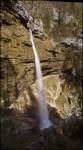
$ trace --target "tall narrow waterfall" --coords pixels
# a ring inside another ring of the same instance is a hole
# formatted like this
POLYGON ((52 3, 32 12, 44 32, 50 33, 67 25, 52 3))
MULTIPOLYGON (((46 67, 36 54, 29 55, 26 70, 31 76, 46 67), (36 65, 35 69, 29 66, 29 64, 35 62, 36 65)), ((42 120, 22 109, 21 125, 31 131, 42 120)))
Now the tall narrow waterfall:
POLYGON ((44 87, 43 83, 42 76, 41 68, 39 59, 36 48, 34 42, 32 33, 31 29, 29 30, 30 34, 30 38, 32 45, 33 50, 35 57, 35 62, 36 74, 38 83, 38 87, 39 99, 38 104, 39 102, 39 115, 38 113, 39 117, 40 125, 40 129, 42 130, 46 128, 49 128, 52 124, 50 120, 49 119, 47 105, 46 100, 44 87))

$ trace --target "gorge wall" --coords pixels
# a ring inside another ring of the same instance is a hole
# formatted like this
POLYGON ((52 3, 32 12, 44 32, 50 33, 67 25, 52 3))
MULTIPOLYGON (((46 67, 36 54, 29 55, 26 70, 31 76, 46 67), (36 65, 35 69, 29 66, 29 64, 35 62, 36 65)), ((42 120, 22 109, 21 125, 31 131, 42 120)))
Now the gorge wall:
MULTIPOLYGON (((20 88, 26 88, 27 84, 29 85, 33 83, 35 80, 34 60, 34 58, 30 41, 29 36, 28 30, 22 25, 21 25, 19 20, 16 19, 16 17, 5 10, 1 10, 1 20, 2 18, 1 25, 1 56, 2 64, 4 64, 1 71, 2 73, 2 77, 6 85, 6 80, 10 80, 10 87, 11 91, 13 87, 17 88, 18 92, 22 89, 20 88), (7 73, 8 75, 8 79, 6 79, 7 77, 7 73), (12 86, 11 83, 11 79, 14 83, 12 81, 12 86)), ((72 38, 72 34, 70 40, 69 38, 69 43, 63 40, 58 42, 56 41, 57 35, 55 39, 55 41, 52 36, 45 36, 44 38, 45 32, 43 22, 41 19, 35 19, 34 32, 35 30, 35 39, 36 47, 37 47, 41 63, 42 70, 43 76, 45 76, 51 74, 60 74, 65 72, 69 72, 73 78, 73 69, 75 73, 81 71, 82 65, 81 59, 82 57, 82 48, 78 45, 79 41, 77 41, 77 45, 75 45, 75 39, 72 44, 72 41, 71 43, 72 38), (37 30, 42 32, 37 33, 36 29, 37 30)), ((80 38, 81 34, 80 28, 78 34, 75 38, 80 38)), ((48 8, 51 7, 51 3, 50 6, 48 1, 48 3, 48 8)), ((28 4, 27 5, 29 8, 28 4)))
MULTIPOLYGON (((80 117, 80 108, 79 103, 81 99, 82 93, 82 33, 81 9, 82 5, 75 3, 75 7, 68 3, 67 4, 63 3, 54 2, 52 3, 48 1, 44 2, 36 1, 22 1, 25 7, 30 15, 33 19, 33 27, 32 27, 34 38, 35 44, 37 48, 40 59, 43 77, 45 84, 45 90, 47 98, 48 107, 51 119, 56 124, 60 124, 59 119, 63 119, 69 117, 73 114, 80 117), (72 7, 77 14, 74 14, 72 7)), ((5 128, 5 122, 7 126, 11 119, 12 124, 15 124, 14 129, 16 135, 20 131, 21 135, 25 133, 27 128, 29 129, 36 125, 37 119, 35 116, 37 109, 37 103, 38 97, 36 87, 36 80, 34 58, 31 42, 30 41, 29 32, 25 25, 20 21, 22 21, 15 12, 11 13, 9 10, 9 6, 5 7, 1 7, 0 13, 1 17, 0 26, 1 24, 1 50, 0 54, 1 64, 1 71, 0 69, 1 74, 0 79, 1 77, 1 100, 2 118, 3 132, 5 128), (5 113, 5 112, 9 113, 14 110, 14 114, 10 115, 5 113)), ((4 135, 3 141, 11 131, 9 131, 13 129, 8 127, 7 135, 4 135)))

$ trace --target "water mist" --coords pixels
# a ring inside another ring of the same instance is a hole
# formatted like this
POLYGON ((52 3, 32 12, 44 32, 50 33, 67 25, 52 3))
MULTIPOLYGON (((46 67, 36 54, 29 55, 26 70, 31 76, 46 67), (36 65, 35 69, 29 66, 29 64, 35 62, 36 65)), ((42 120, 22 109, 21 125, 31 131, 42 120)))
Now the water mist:
POLYGON ((42 73, 40 63, 39 57, 35 46, 32 33, 31 29, 29 29, 30 34, 30 38, 32 45, 33 53, 34 51, 35 61, 36 75, 38 83, 37 86, 38 86, 39 100, 38 102, 39 106, 38 104, 39 108, 39 115, 38 113, 39 117, 39 119, 40 125, 39 123, 40 130, 44 130, 43 129, 51 127, 52 125, 51 121, 49 119, 48 111, 47 106, 47 102, 45 94, 44 86, 42 77, 42 73))

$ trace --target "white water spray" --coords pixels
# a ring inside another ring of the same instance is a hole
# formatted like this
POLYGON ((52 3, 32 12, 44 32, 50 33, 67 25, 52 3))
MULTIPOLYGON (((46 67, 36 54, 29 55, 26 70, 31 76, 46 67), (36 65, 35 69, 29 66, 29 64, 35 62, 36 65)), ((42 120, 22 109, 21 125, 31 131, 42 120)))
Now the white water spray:
POLYGON ((44 87, 42 78, 42 74, 41 70, 40 63, 36 48, 34 42, 32 32, 30 28, 29 30, 30 34, 30 38, 32 45, 33 50, 35 57, 35 63, 36 73, 38 84, 39 99, 39 114, 40 128, 42 130, 46 128, 50 128, 48 127, 52 126, 52 124, 50 120, 49 119, 47 105, 46 100, 44 87))

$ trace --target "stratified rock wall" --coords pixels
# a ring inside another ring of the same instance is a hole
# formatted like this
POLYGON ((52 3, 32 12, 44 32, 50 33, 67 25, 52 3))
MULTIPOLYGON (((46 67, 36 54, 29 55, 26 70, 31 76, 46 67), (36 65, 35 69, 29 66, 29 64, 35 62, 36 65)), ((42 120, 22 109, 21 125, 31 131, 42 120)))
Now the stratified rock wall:
MULTIPOLYGON (((74 141, 73 144, 71 136, 75 131, 78 139, 79 125, 78 120, 80 120, 81 116, 82 102, 81 104, 82 96, 82 52, 82 37, 81 27, 78 18, 74 19, 73 15, 70 16, 70 12, 64 15, 59 11, 60 6, 63 6, 62 3, 59 5, 53 1, 52 4, 48 1, 30 1, 21 1, 23 5, 21 5, 19 0, 2 0, 0 14, 1 18, 0 22, 1 28, 1 42, 0 61, 1 59, 0 73, 1 85, 0 83, 1 91, 1 103, 0 107, 1 111, 1 122, 2 150, 5 146, 5 148, 13 149, 18 147, 22 149, 33 149, 35 144, 38 149, 42 149, 42 145, 46 146, 46 140, 47 142, 47 149, 53 146, 56 150, 59 143, 61 150, 62 148, 61 142, 65 148, 63 141, 63 134, 68 144, 68 149, 72 144, 72 148, 76 149, 80 142, 74 141), (49 114, 50 118, 54 124, 54 129, 53 133, 49 134, 52 144, 50 143, 47 134, 44 138, 40 133, 34 132, 38 127, 38 102, 39 98, 36 85, 37 84, 35 70, 35 65, 34 56, 31 43, 28 29, 30 26, 29 21, 31 20, 31 16, 33 17, 32 30, 34 37, 35 44, 39 55, 45 88, 45 92, 47 99, 49 114), (56 25, 60 25, 59 18, 60 20, 60 12, 64 20, 65 25, 58 26, 56 25), (71 141, 65 137, 64 130, 67 130, 66 133, 70 137, 71 141), (60 139, 55 135, 57 135, 55 131, 60 135, 60 139), (23 9, 25 3, 26 9, 23 9), (52 10, 54 11, 54 15, 52 14, 52 10), (11 7, 10 3, 13 4, 11 7), (14 4, 14 10, 13 8, 12 8, 14 4), (77 122, 77 127, 75 126, 77 122), (16 3, 19 5, 15 5, 16 3), (19 15, 21 12, 21 16, 19 15), (47 138, 47 140, 44 139, 47 138)), ((65 6, 67 12, 69 10, 70 4, 67 10, 65 6)))
MULTIPOLYGON (((2 86, 4 82, 4 80, 7 87, 13 91, 17 92, 13 96, 17 95, 18 96, 22 90, 24 90, 26 87, 35 82, 36 78, 35 76, 34 59, 32 48, 29 37, 29 33, 28 31, 13 14, 11 14, 5 10, 2 10, 1 13, 1 58, 2 64, 1 64, 2 80, 2 86), (8 66, 12 65, 12 68, 8 66), (8 77, 7 74, 7 73, 4 72, 8 72, 8 77), (4 61, 4 66, 3 64, 4 61), (12 76, 11 74, 12 71, 12 76)), ((60 74, 64 72, 69 69, 70 69, 71 75, 73 75, 72 72, 74 67, 76 72, 79 70, 79 65, 81 68, 81 59, 82 51, 81 46, 79 49, 78 46, 80 45, 74 43, 74 42, 68 45, 69 44, 65 41, 59 42, 61 43, 56 43, 54 47, 52 40, 48 37, 44 38, 45 33, 43 27, 43 22, 36 20, 33 27, 34 36, 36 36, 35 38, 35 42, 38 52, 40 59, 42 70, 42 72, 44 76, 52 74, 60 74), (78 66, 77 70, 76 69, 77 65, 78 66)))

